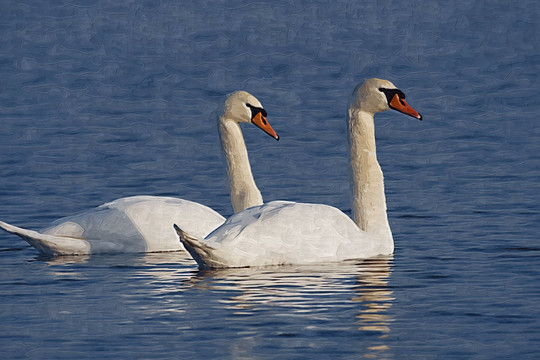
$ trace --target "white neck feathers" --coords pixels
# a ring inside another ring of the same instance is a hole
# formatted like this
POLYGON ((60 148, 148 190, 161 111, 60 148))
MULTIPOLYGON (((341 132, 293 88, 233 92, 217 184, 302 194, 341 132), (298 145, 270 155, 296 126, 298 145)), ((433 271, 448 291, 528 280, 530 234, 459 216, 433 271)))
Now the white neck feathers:
POLYGON ((256 185, 252 174, 247 151, 241 129, 237 122, 228 118, 225 115, 220 118, 220 129, 223 149, 226 157, 230 182, 232 204, 235 212, 238 212, 251 207, 263 204, 262 196, 256 185))
POLYGON ((393 240, 388 221, 386 210, 386 202, 384 188, 383 174, 377 160, 374 127, 373 114, 352 106, 349 110, 349 127, 351 143, 351 162, 353 178, 353 217, 356 224, 363 230, 369 233, 374 233, 383 239, 393 240))

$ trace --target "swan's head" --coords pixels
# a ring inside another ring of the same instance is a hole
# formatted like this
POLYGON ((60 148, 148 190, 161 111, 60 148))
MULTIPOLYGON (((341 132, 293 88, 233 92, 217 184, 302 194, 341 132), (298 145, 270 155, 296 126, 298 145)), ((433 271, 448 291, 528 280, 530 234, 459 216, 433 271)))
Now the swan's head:
POLYGON ((245 91, 238 91, 230 94, 225 103, 224 112, 225 117, 239 123, 252 123, 277 140, 280 140, 278 135, 267 121, 267 114, 266 112, 257 98, 245 91))
POLYGON ((382 112, 391 109, 398 111, 418 119, 418 120, 422 120, 422 116, 405 102, 405 94, 389 81, 375 78, 371 78, 366 80, 362 85, 357 87, 353 93, 351 104, 355 107, 374 114, 378 112, 382 112))

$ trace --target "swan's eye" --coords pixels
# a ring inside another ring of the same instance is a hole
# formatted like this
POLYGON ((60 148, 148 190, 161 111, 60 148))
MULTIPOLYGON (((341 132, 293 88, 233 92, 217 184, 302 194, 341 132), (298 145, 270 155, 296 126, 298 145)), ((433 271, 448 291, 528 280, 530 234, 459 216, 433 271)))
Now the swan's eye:
POLYGON ((405 95, 401 90, 397 89, 393 89, 379 88, 378 90, 383 93, 384 93, 387 99, 388 103, 390 103, 394 97, 395 96, 397 95, 400 102, 404 105, 403 99, 405 99, 405 95))
POLYGON ((395 95, 395 91, 393 89, 379 88, 379 91, 383 93, 386 97, 386 98, 389 105, 395 95))
POLYGON ((246 106, 251 109, 252 115, 252 119, 256 114, 260 113, 265 117, 267 116, 267 112, 262 108, 254 106, 248 103, 246 103, 246 106))

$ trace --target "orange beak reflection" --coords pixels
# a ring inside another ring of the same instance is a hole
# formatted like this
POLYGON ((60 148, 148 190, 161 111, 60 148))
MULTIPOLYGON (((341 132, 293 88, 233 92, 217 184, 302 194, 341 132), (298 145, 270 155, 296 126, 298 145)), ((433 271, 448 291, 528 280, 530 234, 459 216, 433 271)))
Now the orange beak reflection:
POLYGON ((266 117, 263 116, 261 112, 258 112, 252 119, 253 124, 254 124, 276 140, 280 140, 278 135, 270 125, 267 120, 266 117))
POLYGON ((391 108, 400 112, 418 119, 418 120, 422 120, 422 116, 415 110, 410 106, 407 104, 405 100, 400 98, 397 93, 395 94, 389 104, 391 108))

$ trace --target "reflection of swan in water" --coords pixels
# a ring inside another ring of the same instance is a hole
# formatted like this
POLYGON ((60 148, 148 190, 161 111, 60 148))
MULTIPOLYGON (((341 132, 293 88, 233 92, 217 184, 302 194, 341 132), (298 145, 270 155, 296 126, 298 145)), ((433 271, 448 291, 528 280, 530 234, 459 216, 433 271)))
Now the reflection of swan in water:
POLYGON ((392 328, 392 317, 388 314, 393 302, 391 290, 387 286, 392 270, 392 257, 386 257, 324 265, 290 266, 199 271, 194 270, 193 261, 186 252, 130 255, 75 257, 61 257, 33 260, 50 264, 48 271, 69 294, 51 308, 60 317, 87 319, 84 306, 88 305, 99 311, 111 311, 110 304, 123 309, 122 315, 112 314, 112 319, 140 324, 149 321, 164 327, 172 333, 187 331, 190 336, 205 338, 213 329, 220 339, 215 339, 232 358, 250 358, 254 352, 268 350, 268 340, 280 345, 281 354, 298 350, 298 343, 311 353, 328 345, 341 347, 346 353, 373 358, 391 357, 387 337, 392 328), (62 285, 69 280, 79 280, 78 290, 62 285), (99 301, 88 302, 89 298, 96 290, 99 301))
MULTIPOLYGON (((121 254, 110 256, 73 255, 57 256, 38 255, 31 261, 43 262, 49 266, 52 273, 59 278, 86 278, 100 272, 104 269, 107 274, 114 273, 117 277, 116 268, 130 268, 129 276, 134 276, 139 280, 146 280, 144 284, 150 293, 159 294, 178 290, 178 284, 191 278, 193 271, 193 260, 187 252, 162 252, 160 253, 121 254), (91 270, 82 270, 88 266, 91 270)), ((125 289, 134 283, 129 279, 124 279, 128 284, 125 289)))
MULTIPOLYGON (((263 313, 274 322, 285 321, 282 327, 277 334, 281 336, 303 336, 290 330, 300 324, 306 327, 300 332, 313 331, 329 331, 326 326, 343 331, 350 331, 350 326, 355 322, 357 330, 369 336, 369 341, 362 341, 365 355, 375 359, 386 354, 390 350, 385 340, 391 330, 392 317, 387 313, 393 302, 392 292, 387 285, 391 272, 393 257, 390 255, 373 258, 362 261, 349 261, 334 264, 261 268, 245 268, 213 270, 201 270, 188 283, 204 292, 222 292, 226 294, 231 292, 235 294, 220 300, 232 313, 240 323, 243 319, 250 319, 255 315, 263 313), (297 317, 306 318, 299 321, 293 319, 289 325, 283 315, 290 319, 297 317), (285 308, 285 310, 276 310, 276 308, 285 308)), ((259 331, 247 325, 245 331, 259 331)), ((248 344, 235 344, 241 348, 248 344)), ((249 348, 258 347, 256 343, 249 348)))
POLYGON ((389 322, 391 322, 389 315, 383 313, 391 307, 393 299, 392 294, 394 292, 388 289, 388 279, 390 272, 389 259, 375 259, 375 263, 368 259, 364 263, 359 265, 359 273, 357 277, 357 290, 358 296, 351 299, 353 301, 364 304, 365 308, 357 316, 360 325, 359 330, 364 331, 375 331, 383 333, 387 333, 390 331, 389 322))
POLYGON ((392 304, 394 298, 392 297, 393 291, 388 288, 388 282, 391 269, 391 256, 386 259, 379 259, 374 261, 369 259, 365 261, 366 269, 362 268, 361 263, 357 280, 357 286, 356 293, 359 295, 350 299, 364 306, 356 316, 359 325, 358 330, 364 332, 377 333, 379 340, 365 348, 370 352, 363 355, 364 357, 371 358, 379 358, 378 354, 383 354, 390 350, 384 339, 387 338, 391 330, 392 317, 387 313, 392 304))
POLYGON ((58 266, 91 263, 94 265, 107 266, 122 266, 119 264, 124 264, 135 267, 137 266, 146 267, 150 267, 154 266, 159 268, 165 264, 175 265, 176 267, 180 266, 193 267, 193 260, 187 252, 158 252, 154 253, 135 253, 107 256, 99 256, 91 257, 91 255, 74 255, 54 256, 38 254, 32 261, 42 261, 50 266, 58 266))

